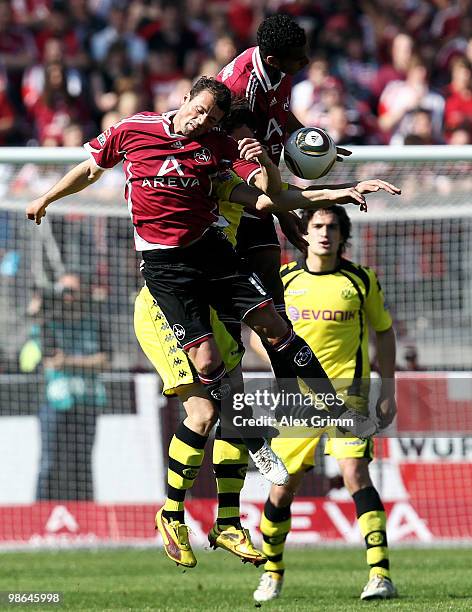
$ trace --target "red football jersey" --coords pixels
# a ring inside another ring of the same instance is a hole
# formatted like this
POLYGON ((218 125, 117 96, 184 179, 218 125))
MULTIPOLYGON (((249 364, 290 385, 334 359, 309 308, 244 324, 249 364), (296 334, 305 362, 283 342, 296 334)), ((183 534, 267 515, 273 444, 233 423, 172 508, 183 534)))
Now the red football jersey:
POLYGON ((292 77, 283 73, 278 83, 271 83, 263 65, 258 46, 246 50, 221 70, 216 78, 222 82, 237 96, 248 100, 250 108, 254 112, 258 126, 256 136, 261 143, 265 145, 271 158, 278 165, 284 142, 287 136, 286 127, 289 110, 292 85, 292 77))
POLYGON ((122 161, 126 179, 125 194, 134 228, 136 250, 142 251, 162 247, 183 246, 201 237, 204 232, 218 217, 218 205, 212 194, 212 179, 216 176, 221 160, 230 160, 235 172, 248 182, 260 169, 259 164, 240 159, 236 141, 218 130, 214 130, 194 140, 172 132, 173 127, 172 118, 176 111, 160 115, 150 112, 139 113, 121 121, 84 145, 100 168, 110 168, 122 161))

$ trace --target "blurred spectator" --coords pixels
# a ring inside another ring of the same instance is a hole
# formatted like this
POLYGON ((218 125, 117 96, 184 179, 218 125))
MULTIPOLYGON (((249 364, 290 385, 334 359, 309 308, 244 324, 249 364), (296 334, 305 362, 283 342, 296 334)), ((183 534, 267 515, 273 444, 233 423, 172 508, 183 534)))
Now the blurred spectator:
POLYGON ((186 16, 179 5, 169 0, 163 0, 161 14, 159 21, 149 25, 145 30, 141 30, 141 35, 145 37, 147 41, 149 49, 158 51, 164 49, 170 50, 175 56, 178 68, 188 74, 192 74, 192 68, 197 62, 198 50, 199 48, 197 36, 188 26, 186 22, 186 16))
POLYGON ((448 132, 467 122, 472 126, 472 64, 465 58, 461 57, 453 60, 451 67, 451 81, 448 87, 446 96, 445 117, 445 127, 448 132))
POLYGON ((326 120, 326 129, 337 145, 343 146, 348 145, 359 145, 364 143, 364 135, 361 126, 350 122, 346 108, 341 104, 334 104, 329 108, 326 120))
POLYGON ((71 122, 64 128, 63 133, 63 143, 62 143, 64 147, 81 147, 85 141, 85 137, 83 127, 77 123, 71 122))
POLYGON ((136 92, 128 91, 124 91, 119 97, 117 105, 117 111, 120 117, 121 118, 128 117, 135 114, 139 111, 143 110, 143 107, 140 94, 136 92))
POLYGON ((291 106, 293 112, 302 124, 306 125, 310 125, 309 119, 309 109, 320 100, 321 89, 328 83, 335 83, 329 72, 329 65, 327 59, 323 57, 317 57, 312 60, 308 68, 307 74, 307 78, 294 86, 292 91, 291 106))
MULTIPOLYGON (((50 37, 45 41, 42 54, 43 58, 42 62, 29 67, 24 73, 22 81, 22 97, 24 105, 28 109, 32 108, 37 102, 44 90, 46 66, 52 63, 58 63, 63 64, 64 50, 63 40, 59 37, 50 37)), ((66 67, 64 64, 67 91, 70 96, 76 97, 81 95, 84 89, 82 76, 80 71, 76 68, 66 67)))
POLYGON ((214 58, 218 65, 218 72, 225 66, 235 57, 237 56, 238 52, 234 39, 231 35, 225 33, 225 35, 218 37, 214 44, 213 50, 214 54, 214 58))
POLYGON ((21 81, 24 69, 33 64, 36 57, 36 48, 33 37, 29 31, 24 27, 14 23, 10 0, 0 0, 0 63, 5 69, 8 82, 8 91, 14 104, 21 104, 20 90, 21 86, 21 81))
POLYGON ((412 137, 416 137, 416 142, 414 144, 427 145, 443 144, 442 140, 438 140, 437 136, 434 132, 431 113, 430 111, 422 108, 417 108, 408 115, 409 123, 408 127, 405 126, 406 133, 403 140, 403 144, 413 144, 412 139, 412 137))
POLYGON ((353 34, 345 43, 345 54, 339 57, 336 62, 334 73, 344 85, 348 92, 357 99, 362 100, 370 100, 377 77, 378 68, 375 62, 369 58, 364 47, 362 37, 353 34))
MULTIPOLYGON (((230 3, 228 11, 228 20, 231 25, 233 31, 238 40, 241 47, 246 47, 250 41, 254 39, 254 31, 256 19, 256 8, 255 3, 250 0, 236 0, 230 3)), ((257 19, 257 26, 259 22, 257 19)))
POLYGON ((165 112, 169 110, 173 110, 179 107, 185 94, 190 91, 192 84, 191 79, 184 78, 179 80, 172 92, 167 96, 156 96, 153 101, 153 111, 160 113, 165 112))
POLYGON ((72 25, 76 36, 82 49, 84 49, 89 55, 91 52, 91 39, 94 34, 106 27, 106 22, 91 10, 90 3, 88 0, 68 0, 67 5, 72 25))
POLYGON ((404 362, 405 360, 405 365, 404 369, 407 371, 422 371, 425 369, 419 364, 418 357, 418 351, 416 345, 407 345, 404 349, 403 356, 404 362))
POLYGON ((441 95, 432 91, 429 86, 428 74, 428 68, 419 56, 414 56, 410 62, 405 80, 395 80, 390 82, 382 92, 379 102, 379 125, 384 133, 386 141, 392 144, 402 144, 405 134, 409 132, 414 113, 419 109, 430 111, 434 140, 441 141, 444 106, 444 100, 441 95))
POLYGON ((136 77, 131 63, 127 54, 125 44, 121 41, 117 41, 109 46, 105 60, 98 65, 92 75, 90 84, 93 98, 96 108, 102 113, 115 109, 118 101, 119 94, 127 89, 132 90, 136 89, 138 81, 136 77))
POLYGON ((405 78, 410 65, 413 53, 413 39, 409 34, 403 33, 397 33, 392 41, 390 52, 390 60, 381 65, 378 71, 373 89, 373 94, 378 99, 386 87, 389 82, 396 81, 400 81, 405 78))
POLYGON ((103 132, 116 123, 122 118, 117 110, 113 110, 115 111, 110 111, 104 114, 101 121, 100 128, 101 132, 103 132))
POLYGON ((150 100, 154 99, 156 96, 163 97, 168 96, 175 87, 177 83, 183 76, 183 71, 177 67, 177 58, 170 48, 164 48, 160 50, 153 50, 148 53, 147 64, 147 68, 145 78, 145 89, 150 100))
POLYGON ((75 121, 83 124, 89 121, 88 110, 80 97, 71 96, 67 90, 65 67, 61 63, 53 62, 45 67, 44 89, 42 94, 30 110, 33 120, 36 133, 40 144, 61 146, 63 142, 63 130, 70 122, 75 121))
POLYGON ((59 39, 61 42, 61 59, 67 67, 72 67, 84 69, 89 66, 90 59, 73 27, 68 10, 65 5, 54 3, 51 9, 46 23, 46 27, 41 29, 36 36, 36 43, 41 61, 47 61, 45 47, 47 43, 50 39, 59 39))
MULTIPOLYGON (((6 77, 6 94, 0 94, 0 104, 5 110, 1 115, 10 123, 9 102, 15 114, 13 132, 3 139, 7 145, 32 142, 36 126, 25 122, 21 99, 29 108, 37 103, 44 91, 45 67, 54 61, 64 65, 66 88, 70 96, 81 98, 87 114, 98 126, 104 114, 117 110, 122 93, 140 93, 141 110, 152 108, 159 112, 174 108, 188 89, 188 80, 203 74, 215 74, 222 65, 227 65, 240 49, 255 43, 255 31, 262 18, 277 11, 291 14, 306 29, 312 61, 305 79, 294 83, 292 109, 303 123, 314 123, 319 116, 326 123, 331 105, 344 105, 351 134, 362 144, 402 142, 406 134, 415 139, 410 127, 411 115, 402 126, 402 118, 420 108, 431 112, 434 142, 448 141, 455 126, 465 127, 470 115, 468 73, 465 62, 472 63, 472 0, 392 0, 339 0, 335 3, 308 0, 89 0, 0 0, 0 72, 4 66, 6 77), (424 93, 413 101, 410 68, 419 75, 418 56, 429 69, 421 78, 424 93), (437 89, 448 98, 444 128, 441 124, 439 103, 432 102, 437 89), (382 133, 378 131, 377 118, 381 115, 382 133)), ((57 138, 53 135, 45 141, 53 144, 57 138)), ((336 108, 334 116, 341 120, 341 112, 336 108)), ((456 136, 459 140, 467 135, 464 131, 456 136)), ((131 102, 131 96, 125 95, 122 99, 131 102)))
POLYGON ((216 76, 221 68, 217 62, 213 58, 208 58, 202 62, 197 73, 196 78, 198 78, 201 76, 216 76))
POLYGON ((49 16, 52 3, 53 0, 10 0, 15 22, 22 25, 36 30, 44 24, 49 16))
POLYGON ((108 25, 91 37, 91 49, 94 60, 98 62, 103 62, 106 58, 112 44, 118 42, 122 42, 128 58, 135 67, 140 66, 144 63, 146 56, 146 44, 142 39, 129 29, 128 14, 129 10, 127 1, 114 2, 111 6, 108 18, 108 25))
POLYGON ((13 135, 15 124, 15 116, 14 109, 9 99, 7 92, 7 79, 4 71, 0 71, 0 147, 9 144, 9 140, 13 135))
POLYGON ((451 132, 449 136, 448 144, 455 145, 468 145, 472 144, 472 128, 470 123, 458 127, 451 132))
POLYGON ((92 452, 94 443, 97 416, 106 403, 106 390, 98 376, 99 372, 108 367, 110 354, 109 335, 99 304, 93 301, 90 290, 77 274, 65 274, 55 287, 54 292, 43 294, 41 308, 42 346, 46 399, 39 412, 41 436, 41 455, 37 489, 37 500, 93 500, 92 452))

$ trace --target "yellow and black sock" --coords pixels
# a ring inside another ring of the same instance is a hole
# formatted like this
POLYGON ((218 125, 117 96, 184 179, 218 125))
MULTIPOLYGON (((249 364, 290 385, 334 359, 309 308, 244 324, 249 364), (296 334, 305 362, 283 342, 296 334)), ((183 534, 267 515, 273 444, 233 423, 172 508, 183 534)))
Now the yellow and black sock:
POLYGON ((283 575, 285 567, 283 556, 286 539, 291 527, 291 510, 290 506, 279 508, 273 505, 269 498, 267 500, 261 517, 260 528, 263 538, 263 544, 262 551, 266 556, 268 560, 264 566, 265 571, 269 571, 283 575))
POLYGON ((240 529, 240 493, 244 484, 248 461, 248 452, 246 447, 240 439, 229 439, 221 440, 219 427, 215 436, 213 451, 213 468, 217 482, 218 502, 217 524, 219 528, 223 529, 230 525, 240 529))
POLYGON ((169 450, 168 479, 167 498, 164 505, 163 515, 168 521, 176 520, 184 524, 184 503, 186 491, 192 487, 203 460, 204 454, 204 447, 208 438, 190 430, 185 424, 181 422, 170 443, 169 450))
POLYGON ((377 491, 373 486, 369 486, 360 490, 353 494, 353 498, 356 508, 357 519, 361 533, 365 541, 367 562, 370 567, 370 578, 374 575, 380 575, 390 579, 389 555, 386 531, 386 514, 383 504, 377 491))

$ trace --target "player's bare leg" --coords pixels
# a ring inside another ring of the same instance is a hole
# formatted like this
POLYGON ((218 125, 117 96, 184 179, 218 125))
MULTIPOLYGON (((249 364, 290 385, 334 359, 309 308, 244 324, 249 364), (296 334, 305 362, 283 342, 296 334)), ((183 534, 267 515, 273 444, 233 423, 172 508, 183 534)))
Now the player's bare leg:
MULTIPOLYGON (((228 375, 220 355, 214 338, 211 336, 188 350, 188 356, 196 368, 200 381, 218 412, 226 435, 231 434, 231 437, 240 438, 248 450, 255 465, 261 474, 273 484, 281 485, 287 481, 288 474, 283 463, 271 449, 266 440, 255 431, 249 433, 236 427, 232 422, 232 410, 229 411, 229 420, 227 417, 227 411, 222 411, 223 401, 228 397, 230 402, 235 392, 243 392, 242 384, 238 386, 228 375)), ((248 418, 252 416, 252 410, 246 406, 242 411, 248 418)))
POLYGON ((369 472, 369 460, 365 458, 346 458, 338 460, 345 485, 352 497, 356 506, 356 512, 360 530, 367 547, 367 562, 370 568, 369 579, 362 592, 360 598, 364 600, 381 599, 389 599, 397 596, 397 591, 391 579, 386 531, 386 516, 384 506, 371 480, 369 472))

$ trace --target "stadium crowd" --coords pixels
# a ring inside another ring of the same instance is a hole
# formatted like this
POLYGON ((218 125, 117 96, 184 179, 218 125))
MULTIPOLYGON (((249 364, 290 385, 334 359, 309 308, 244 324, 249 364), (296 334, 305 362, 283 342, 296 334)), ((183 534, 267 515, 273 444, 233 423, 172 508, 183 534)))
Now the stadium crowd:
POLYGON ((196 76, 214 75, 241 50, 254 44, 256 27, 265 16, 275 12, 292 13, 308 34, 312 62, 297 79, 292 98, 293 109, 303 123, 327 128, 338 144, 467 144, 472 142, 472 0, 340 0, 335 3, 324 0, 73 0, 0 0, 0 145, 78 145, 121 118, 143 109, 162 112, 176 107, 196 76))

